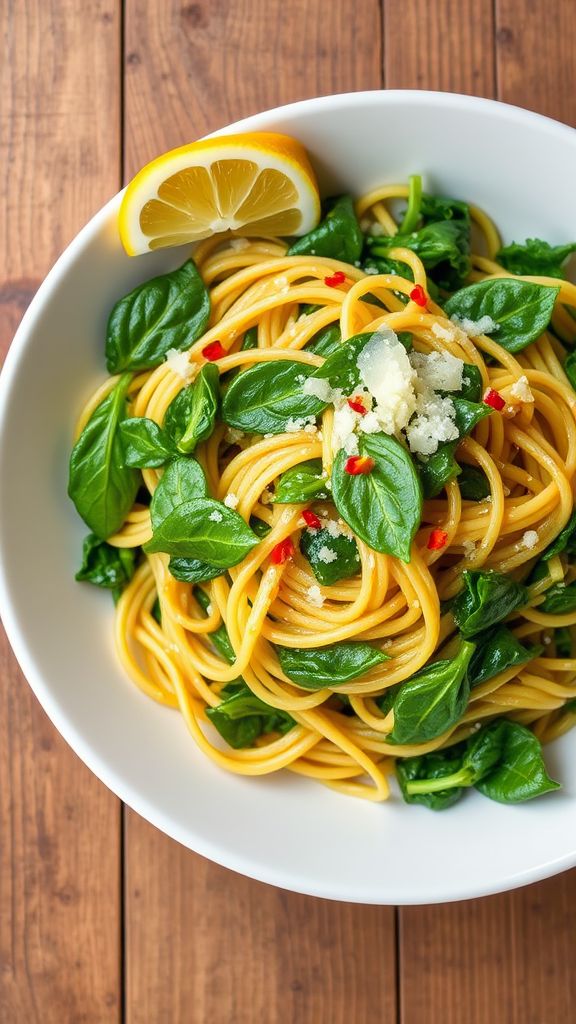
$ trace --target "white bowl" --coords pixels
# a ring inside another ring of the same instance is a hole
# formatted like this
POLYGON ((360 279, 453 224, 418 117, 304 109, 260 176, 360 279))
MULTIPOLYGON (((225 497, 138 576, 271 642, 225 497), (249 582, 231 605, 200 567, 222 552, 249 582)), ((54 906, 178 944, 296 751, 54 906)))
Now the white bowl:
MULTIPOLYGON (((81 758, 118 796, 159 828, 192 849, 241 873, 296 891, 355 902, 407 904, 463 899, 522 885, 576 864, 576 742, 570 733, 546 750, 551 773, 563 782, 562 792, 518 807, 503 806, 472 793, 450 810, 439 814, 404 804, 399 797, 382 806, 350 799, 289 773, 252 780, 224 773, 203 757, 195 746, 180 715, 150 702, 124 675, 113 652, 111 596, 73 581, 85 529, 66 496, 68 458, 73 420, 97 381, 105 376, 103 342, 108 311, 115 300, 139 282, 182 261, 179 250, 132 259, 121 250, 116 227, 118 195, 80 232, 43 283, 25 316, 8 355, 0 385, 0 555, 0 606, 12 646, 25 674, 52 721, 81 758)), ((380 182, 404 180, 410 172, 423 171, 428 189, 473 201, 491 213, 508 240, 536 236, 559 242, 576 237, 576 131, 523 110, 480 99, 425 92, 372 92, 314 99, 257 115, 225 130, 277 130, 297 136, 308 148, 326 191, 363 192, 380 182)))

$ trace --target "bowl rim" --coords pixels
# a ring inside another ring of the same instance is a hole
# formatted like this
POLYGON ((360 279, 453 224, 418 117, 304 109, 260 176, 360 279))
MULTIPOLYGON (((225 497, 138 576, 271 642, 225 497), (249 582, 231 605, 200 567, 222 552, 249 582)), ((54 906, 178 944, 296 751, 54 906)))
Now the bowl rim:
MULTIPOLYGON (((0 612, 11 648, 28 683, 54 726, 87 767, 120 799, 153 825, 184 846, 220 865, 253 879, 291 891, 339 901, 381 905, 435 904, 475 898, 509 890, 541 880, 576 865, 576 850, 525 869, 500 876, 497 881, 479 878, 474 886, 459 884, 456 877, 450 891, 440 896, 431 889, 426 899, 420 892, 414 900, 404 893, 399 900, 391 889, 389 899, 383 899, 381 892, 370 899, 350 883, 346 892, 336 891, 325 883, 312 886, 299 876, 272 864, 255 866, 249 857, 203 834, 193 833, 173 816, 132 786, 123 776, 122 769, 112 767, 93 743, 88 731, 77 729, 67 713, 65 702, 57 699, 28 649, 11 597, 0 548, 0 612)), ((576 130, 547 116, 501 101, 457 93, 423 90, 386 90, 378 89, 325 95, 275 107, 248 116, 216 130, 205 137, 251 130, 270 130, 259 125, 271 119, 297 116, 311 110, 347 109, 358 104, 395 107, 417 103, 424 106, 483 111, 496 118, 535 127, 570 141, 576 147, 576 130)), ((42 317, 44 303, 56 285, 66 274, 86 245, 118 208, 123 194, 122 189, 104 204, 79 231, 55 262, 38 288, 17 329, 0 372, 0 437, 5 434, 12 385, 32 332, 42 317)))

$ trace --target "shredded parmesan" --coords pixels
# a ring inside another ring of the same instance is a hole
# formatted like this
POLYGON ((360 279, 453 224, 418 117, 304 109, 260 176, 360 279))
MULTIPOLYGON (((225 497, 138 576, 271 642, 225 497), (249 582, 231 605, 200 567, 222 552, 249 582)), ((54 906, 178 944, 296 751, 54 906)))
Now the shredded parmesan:
POLYGON ((499 329, 499 325, 488 315, 484 315, 477 322, 467 318, 459 318, 455 316, 451 318, 453 323, 460 328, 470 337, 475 337, 494 333, 499 329))
POLYGON ((223 521, 223 516, 221 512, 215 509, 208 516, 209 520, 217 523, 223 521))
POLYGON ((180 376, 183 380, 187 382, 191 381, 194 375, 195 366, 190 363, 188 350, 180 351, 175 348, 171 348, 166 354, 166 363, 172 371, 180 376))
POLYGON ((308 603, 315 607, 321 608, 324 603, 324 598, 321 593, 319 585, 311 585, 307 591, 307 595, 308 603))
POLYGON ((517 399, 521 402, 526 403, 534 403, 534 397, 529 385, 527 377, 523 374, 510 388, 510 396, 517 399))
POLYGON ((539 537, 537 531, 533 530, 527 530, 523 535, 521 542, 522 547, 529 549, 534 548, 538 542, 539 537))
POLYGON ((318 560, 326 564, 329 564, 337 560, 337 553, 332 549, 326 545, 323 545, 318 552, 318 560))
POLYGON ((231 492, 229 492, 224 499, 224 504, 229 508, 235 510, 239 503, 239 499, 237 495, 231 492))

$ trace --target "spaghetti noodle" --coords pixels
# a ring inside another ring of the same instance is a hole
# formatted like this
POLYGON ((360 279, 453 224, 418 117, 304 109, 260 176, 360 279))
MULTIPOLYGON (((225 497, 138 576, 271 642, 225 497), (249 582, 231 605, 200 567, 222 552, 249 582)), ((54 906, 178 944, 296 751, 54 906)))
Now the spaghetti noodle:
MULTIPOLYGON (((478 373, 485 405, 496 408, 453 444, 458 465, 439 493, 425 498, 408 561, 372 547, 347 525, 331 498, 329 483, 337 452, 334 403, 328 403, 316 422, 293 421, 285 431, 268 435, 236 431, 218 418, 210 435, 196 445, 193 457, 204 472, 208 494, 260 530, 258 540, 241 561, 196 584, 174 578, 167 553, 143 551, 135 572, 118 600, 115 618, 116 649, 127 674, 146 695, 181 712, 196 743, 219 767, 244 775, 263 775, 285 768, 345 793, 380 802, 389 796, 389 778, 399 760, 451 749, 500 717, 529 728, 542 743, 560 735, 575 722, 576 658, 565 646, 576 624, 576 612, 541 611, 549 589, 576 581, 576 570, 563 550, 541 562, 573 513, 576 460, 576 396, 563 369, 564 344, 575 336, 576 285, 542 276, 513 279, 559 288, 550 327, 517 353, 499 344, 497 330, 482 332, 446 314, 441 290, 433 299, 426 268, 416 252, 405 245, 387 250, 392 270, 362 267, 313 254, 291 255, 282 239, 237 240, 217 235, 199 244, 193 257, 211 297, 210 325, 189 350, 184 376, 170 359, 153 369, 135 372, 127 386, 128 415, 163 425, 171 403, 198 374, 212 351, 223 386, 251 368, 289 360, 298 368, 317 370, 325 363, 312 344, 329 327, 339 328, 343 342, 356 335, 410 337, 414 354, 447 353, 478 373), (424 742, 399 742, 395 737, 395 694, 427 666, 454 659, 459 636, 452 602, 462 593, 463 574, 490 570, 528 587, 526 600, 505 617, 508 631, 531 654, 473 685, 456 720, 424 742), (309 652, 362 641, 387 659, 334 686, 301 685, 287 671, 277 651, 309 652), (329 584, 321 583, 304 551, 320 526, 357 547, 355 571, 329 584), (224 742, 206 714, 241 689, 258 700, 251 707, 262 729, 235 748, 224 742), (298 503, 274 500, 282 475, 320 459, 327 490, 298 503), (458 467, 485 481, 485 494, 475 499, 461 493, 458 467), (229 659, 222 658, 214 637, 229 640, 229 659), (255 347, 243 347, 249 331, 255 347)), ((371 192, 357 203, 357 215, 369 236, 382 239, 398 232, 393 203, 408 196, 407 186, 387 186, 371 192)), ((469 207, 478 243, 465 284, 513 277, 495 259, 500 244, 496 228, 482 211, 469 207)), ((153 537, 149 503, 142 490, 120 529, 107 538, 112 548, 141 550, 153 537)), ((97 390, 79 418, 77 437, 120 379, 115 375, 97 390)), ((143 468, 142 485, 153 496, 165 469, 143 468)))

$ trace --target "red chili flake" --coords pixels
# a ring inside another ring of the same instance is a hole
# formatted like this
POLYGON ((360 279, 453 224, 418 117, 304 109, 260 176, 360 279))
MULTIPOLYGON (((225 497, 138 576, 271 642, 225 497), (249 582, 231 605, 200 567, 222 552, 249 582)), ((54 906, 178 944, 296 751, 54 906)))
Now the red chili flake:
POLYGON ((217 340, 205 346, 202 350, 202 355, 209 361, 215 361, 227 355, 227 352, 219 340, 217 340))
POLYGON ((500 411, 504 408, 506 404, 505 400, 498 391, 488 387, 483 396, 483 402, 495 410, 500 411))
POLYGON ((337 287, 345 282, 346 276, 343 271, 336 271, 333 276, 328 276, 324 278, 324 283, 329 287, 337 287))
POLYGON ((345 472, 351 475, 358 475, 369 474, 375 466, 375 460, 367 456, 350 456, 345 463, 345 472))
POLYGON ((295 555, 295 548, 291 538, 287 537, 276 545, 272 550, 270 556, 271 563, 278 565, 282 564, 295 555))
POLYGON ((448 538, 447 532, 441 529, 433 529, 430 534, 427 545, 428 549, 433 550, 440 550, 445 546, 448 538))
POLYGON ((321 520, 315 513, 310 510, 304 510, 302 513, 302 517, 309 528, 318 529, 321 527, 321 520))
POLYGON ((354 397, 356 398, 348 398, 347 403, 352 410, 362 415, 366 414, 367 410, 364 405, 360 398, 354 397))
POLYGON ((413 301, 419 306, 423 308, 427 306, 428 298, 422 286, 418 284, 412 290, 409 294, 410 299, 413 301))

